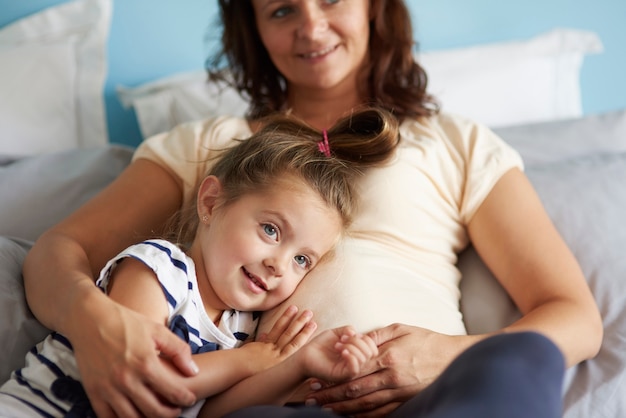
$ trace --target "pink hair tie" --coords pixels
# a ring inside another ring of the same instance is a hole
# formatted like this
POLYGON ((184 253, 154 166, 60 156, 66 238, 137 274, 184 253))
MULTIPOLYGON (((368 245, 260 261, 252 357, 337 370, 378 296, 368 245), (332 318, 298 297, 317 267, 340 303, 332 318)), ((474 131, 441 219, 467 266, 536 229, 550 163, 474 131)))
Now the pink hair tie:
POLYGON ((319 151, 323 153, 326 157, 330 157, 331 156, 330 149, 327 132, 326 130, 323 130, 323 140, 317 143, 319 151))

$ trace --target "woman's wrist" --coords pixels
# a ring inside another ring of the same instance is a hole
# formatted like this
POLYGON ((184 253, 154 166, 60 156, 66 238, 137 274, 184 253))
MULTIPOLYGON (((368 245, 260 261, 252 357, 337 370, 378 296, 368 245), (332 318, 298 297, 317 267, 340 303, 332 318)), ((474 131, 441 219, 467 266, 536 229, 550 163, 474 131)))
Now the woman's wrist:
POLYGON ((84 335, 85 323, 89 326, 99 323, 104 319, 111 317, 114 313, 113 309, 111 305, 116 303, 109 298, 90 280, 85 280, 76 283, 67 299, 67 308, 61 308, 62 315, 60 315, 55 325, 55 330, 66 336, 71 340, 75 330, 80 335, 84 335))
POLYGON ((473 335, 465 335, 453 336, 452 338, 453 344, 440 344, 436 345, 447 358, 445 363, 444 368, 448 365, 457 357, 469 348, 475 344, 491 336, 487 334, 477 334, 473 335))

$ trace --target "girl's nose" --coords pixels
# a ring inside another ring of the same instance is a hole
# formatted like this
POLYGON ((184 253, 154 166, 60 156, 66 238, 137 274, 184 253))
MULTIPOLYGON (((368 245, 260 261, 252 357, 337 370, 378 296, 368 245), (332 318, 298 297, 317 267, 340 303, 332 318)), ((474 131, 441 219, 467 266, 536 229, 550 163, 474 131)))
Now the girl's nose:
POLYGON ((288 267, 288 264, 291 258, 285 254, 277 253, 269 257, 265 258, 264 263, 265 267, 270 271, 272 275, 277 276, 282 276, 285 272, 288 267))

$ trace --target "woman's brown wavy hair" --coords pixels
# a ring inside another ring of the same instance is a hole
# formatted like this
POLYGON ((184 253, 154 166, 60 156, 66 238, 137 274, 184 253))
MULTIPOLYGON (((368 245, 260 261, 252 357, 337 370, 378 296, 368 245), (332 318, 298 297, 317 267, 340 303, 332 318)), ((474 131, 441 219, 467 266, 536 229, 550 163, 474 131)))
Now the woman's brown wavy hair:
MULTIPOLYGON (((423 68, 415 61, 413 53, 415 44, 408 10, 402 0, 372 0, 372 10, 374 17, 370 24, 370 64, 367 69, 367 105, 376 105, 392 112, 400 120, 409 117, 427 116, 437 112, 438 106, 435 100, 427 91, 427 75, 423 68)), ((233 86, 242 96, 250 101, 249 117, 256 119, 287 108, 287 82, 273 64, 258 34, 253 7, 250 0, 219 0, 220 14, 220 23, 222 27, 221 50, 207 59, 206 64, 210 80, 222 80, 233 86)))

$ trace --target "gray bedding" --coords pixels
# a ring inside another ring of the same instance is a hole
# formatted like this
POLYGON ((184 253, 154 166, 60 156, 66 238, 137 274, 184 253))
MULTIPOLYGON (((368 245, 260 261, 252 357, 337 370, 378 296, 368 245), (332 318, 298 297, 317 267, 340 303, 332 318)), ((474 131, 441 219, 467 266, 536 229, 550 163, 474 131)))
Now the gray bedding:
MULTIPOLYGON (((580 262, 602 312, 605 329, 605 337, 599 356, 568 370, 564 391, 567 418, 610 417, 626 417, 626 258, 622 253, 626 248, 626 228, 623 224, 626 212, 626 110, 580 119, 498 129, 497 133, 519 150, 524 158, 527 173, 557 227, 580 262)), ((0 380, 6 379, 11 370, 22 363, 24 352, 47 332, 32 316, 25 305, 21 280, 16 277, 30 241, 109 183, 129 162, 132 151, 127 148, 108 146, 89 150, 79 150, 15 160, 0 157, 0 235, 7 236, 0 239, 0 357, 0 380)), ((461 306, 469 333, 489 331, 510 323, 520 314, 473 250, 469 248, 460 256, 459 265, 463 273, 461 306)))

